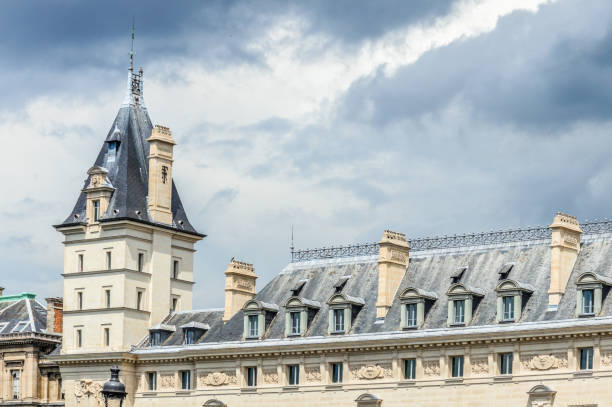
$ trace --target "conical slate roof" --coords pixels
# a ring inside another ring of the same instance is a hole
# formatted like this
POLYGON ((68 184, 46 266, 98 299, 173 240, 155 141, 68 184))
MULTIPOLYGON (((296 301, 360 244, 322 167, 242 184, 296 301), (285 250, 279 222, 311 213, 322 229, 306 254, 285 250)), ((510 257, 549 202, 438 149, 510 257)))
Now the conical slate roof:
MULTIPOLYGON (((100 222, 123 220, 131 220, 173 229, 202 237, 189 222, 173 180, 172 182, 172 207, 173 225, 161 224, 153 220, 148 211, 147 199, 148 195, 148 165, 149 143, 145 140, 150 137, 153 127, 142 97, 142 70, 137 74, 129 73, 126 97, 111 126, 94 165, 106 169, 108 182, 114 189, 107 212, 100 217, 100 222), (112 151, 116 145, 116 153, 112 151)), ((70 214, 58 227, 86 223, 86 193, 81 192, 74 208, 70 214)), ((85 180, 83 188, 89 185, 91 175, 85 180)))

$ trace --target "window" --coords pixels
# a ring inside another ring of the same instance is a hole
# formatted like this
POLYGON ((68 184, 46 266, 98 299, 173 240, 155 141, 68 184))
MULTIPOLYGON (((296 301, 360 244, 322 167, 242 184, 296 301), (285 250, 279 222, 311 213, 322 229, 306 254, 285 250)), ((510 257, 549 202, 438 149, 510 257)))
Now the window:
POLYGON ((83 272, 84 270, 84 254, 78 254, 78 270, 79 272, 83 272))
POLYGON ((162 332, 158 331, 154 331, 150 333, 150 340, 151 346, 161 346, 163 341, 162 336, 162 332))
POLYGON ((147 374, 148 388, 149 391, 156 391, 157 389, 157 373, 155 372, 148 372, 147 374))
POLYGON ((187 390, 191 389, 191 371, 187 370, 183 371, 181 371, 181 389, 183 390, 187 390))
POLYGON ((136 303, 136 309, 141 311, 142 307, 143 291, 138 290, 137 292, 136 303))
POLYGON ((104 346, 108 347, 109 345, 110 347, 110 328, 106 327, 104 329, 104 346))
POLYGON ((454 300, 453 303, 453 323, 457 324, 461 324, 465 323, 465 300, 454 300))
POLYGON ((459 378, 463 377, 464 357, 462 356, 453 356, 451 359, 451 374, 453 378, 459 378))
POLYGON ((143 272, 144 264, 144 253, 138 253, 138 263, 137 268, 139 272, 143 272))
POLYGON ((582 290, 582 313, 585 314, 593 314, 594 312, 594 290, 590 289, 584 289, 586 290, 582 290))
POLYGON ((195 330, 193 329, 186 329, 184 335, 184 343, 188 345, 194 344, 195 342, 195 330))
POLYGON ((257 386, 257 368, 255 367, 247 367, 247 386, 249 387, 253 387, 257 386))
POLYGON ((178 306, 178 300, 177 298, 173 298, 172 301, 172 307, 171 311, 176 311, 178 306))
POLYGON ((416 359, 405 359, 404 362, 404 378, 407 380, 415 380, 416 374, 416 359))
POLYGON ((513 355, 513 353, 504 353, 500 354, 500 374, 503 375, 511 375, 512 373, 513 355))
POLYGON ((291 329, 290 331, 292 335, 298 335, 301 333, 301 329, 300 322, 301 312, 290 312, 290 323, 291 329))
POLYGON ((93 207, 93 218, 94 222, 97 222, 99 220, 100 210, 100 201, 98 200, 94 200, 92 201, 93 207))
POLYGON ((299 385, 299 365, 289 365, 288 368, 288 377, 289 385, 299 385))
POLYGON ((76 345, 78 348, 82 347, 82 331, 81 329, 77 329, 76 332, 76 345))
POLYGON ((172 277, 174 279, 178 279, 179 273, 179 262, 178 260, 174 260, 173 262, 172 277))
POLYGON ((343 364, 342 362, 338 362, 336 363, 332 363, 331 365, 332 369, 332 383, 342 383, 343 381, 343 364))
POLYGON ((112 252, 108 251, 106 253, 106 268, 107 270, 111 270, 112 268, 112 252))
POLYGON ((584 348, 580 349, 580 370, 592 370, 593 368, 593 348, 584 348))
POLYGON ((22 332, 26 327, 29 323, 30 322, 25 321, 21 321, 13 328, 12 332, 22 332))
POLYGON ((515 320, 514 315, 514 297, 512 296, 504 296, 503 298, 502 296, 503 317, 502 321, 513 321, 515 320))
POLYGON ((337 332, 344 332, 345 328, 344 321, 344 309, 334 309, 333 312, 333 323, 334 331, 337 332))
POLYGON ((249 315, 248 318, 248 337, 259 337, 258 323, 259 317, 258 315, 249 315))
POLYGON ((12 392, 12 399, 15 400, 19 400, 21 395, 20 392, 20 370, 11 370, 12 392))
POLYGON ((82 310, 83 308, 83 292, 79 291, 78 293, 77 291, 77 306, 78 310, 82 310))
POLYGON ((110 308, 111 304, 111 291, 110 289, 106 289, 105 292, 105 306, 106 308, 110 308))
POLYGON ((416 327, 417 325, 417 305, 416 303, 412 303, 410 304, 406 304, 405 310, 406 314, 406 327, 416 327))

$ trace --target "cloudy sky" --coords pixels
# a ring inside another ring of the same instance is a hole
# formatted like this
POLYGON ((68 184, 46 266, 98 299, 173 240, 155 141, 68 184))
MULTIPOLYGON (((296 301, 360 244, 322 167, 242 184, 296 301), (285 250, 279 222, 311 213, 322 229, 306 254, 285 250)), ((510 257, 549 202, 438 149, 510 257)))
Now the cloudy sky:
POLYGON ((3 4, 0 22, 0 136, 2 141, 0 219, 1 284, 10 293, 34 290, 40 297, 61 295, 63 249, 60 236, 52 227, 68 215, 123 98, 133 15, 136 19, 136 64, 143 67, 145 99, 153 122, 170 126, 177 141, 174 178, 193 225, 209 236, 197 245, 194 308, 223 306, 223 273, 231 256, 255 264, 260 289, 289 262, 290 230, 294 224, 296 248, 377 241, 386 227, 415 237, 547 224, 559 209, 584 220, 612 216, 612 21, 612 3, 608 0, 446 0, 224 1, 182 1, 169 8, 166 1, 127 2, 23 1, 3 4))

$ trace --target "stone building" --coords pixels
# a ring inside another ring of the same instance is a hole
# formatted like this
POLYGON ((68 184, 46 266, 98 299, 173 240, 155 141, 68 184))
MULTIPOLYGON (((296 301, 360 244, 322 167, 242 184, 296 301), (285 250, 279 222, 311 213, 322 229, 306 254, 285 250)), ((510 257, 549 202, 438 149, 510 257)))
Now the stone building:
POLYGON ((385 230, 379 243, 293 252, 293 260, 269 283, 257 292, 255 267, 233 259, 226 270, 225 307, 219 309, 191 310, 194 244, 204 237, 189 223, 172 178, 174 140, 169 129, 151 124, 142 95, 142 73, 130 70, 126 98, 87 177, 73 212, 56 229, 65 235, 64 274, 64 335, 61 355, 54 357, 61 369, 67 406, 99 406, 101 384, 108 379, 109 366, 117 363, 128 392, 127 406, 423 406, 612 406, 612 298, 608 295, 612 284, 612 221, 579 223, 573 216, 558 213, 550 226, 438 238, 410 239, 403 234, 385 230))
POLYGON ((61 342, 62 304, 60 299, 51 298, 47 299, 47 307, 36 300, 34 294, 27 293, 9 296, 2 296, 3 289, 0 289, 0 406, 64 406, 59 368, 55 363, 49 360, 49 355, 56 352, 61 342))

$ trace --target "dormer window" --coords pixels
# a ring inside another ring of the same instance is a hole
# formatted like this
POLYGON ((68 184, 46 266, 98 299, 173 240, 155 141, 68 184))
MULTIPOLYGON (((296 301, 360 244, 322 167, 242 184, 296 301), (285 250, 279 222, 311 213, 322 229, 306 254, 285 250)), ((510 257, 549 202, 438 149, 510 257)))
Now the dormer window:
POLYGON ((200 339, 211 327, 207 324, 196 322, 191 322, 180 326, 183 332, 183 344, 188 345, 196 344, 200 339))
POLYGON ((353 322, 360 310, 365 305, 365 301, 361 298, 355 297, 341 293, 332 295, 327 302, 329 306, 329 321, 328 332, 331 334, 343 334, 349 332, 353 322))
POLYGON ((271 304, 256 300, 251 300, 246 302, 242 309, 244 316, 243 339, 261 339, 269 327, 279 311, 279 307, 275 304, 271 304))
POLYGON ((507 279, 499 282, 495 290, 497 294, 497 308, 496 321, 499 323, 515 322, 520 320, 524 306, 529 299, 534 290, 534 289, 531 285, 512 280, 507 279))
POLYGON ((108 147, 107 162, 109 163, 115 161, 120 142, 121 138, 121 132, 116 125, 110 137, 107 141, 108 147))
POLYGON ((285 332, 286 336, 294 336, 303 335, 307 330, 320 308, 320 303, 315 301, 309 300, 301 297, 293 296, 286 301, 285 306, 286 311, 285 316, 286 321, 285 332))
POLYGON ((149 329, 150 337, 150 346, 162 346, 165 341, 167 340, 170 335, 176 331, 176 328, 173 326, 162 324, 158 324, 153 327, 149 329))
POLYGON ((402 306, 401 321, 401 325, 402 329, 410 329, 422 326, 426 315, 433 304, 437 300, 437 296, 435 293, 411 287, 404 290, 399 297, 402 306))
POLYGON ((578 277, 576 281, 577 290, 576 301, 576 316, 583 317, 587 317, 599 315, 604 299, 606 298, 612 284, 612 278, 591 272, 585 272, 578 277))
POLYGON ((98 200, 94 200, 92 201, 93 211, 93 221, 96 222, 99 220, 100 214, 100 201, 98 200))
POLYGON ((98 166, 94 166, 88 170, 89 182, 87 186, 83 191, 86 196, 86 216, 89 222, 98 222, 107 210, 114 190, 108 178, 108 171, 104 168, 98 166))
POLYGON ((469 324, 472 320, 472 316, 484 294, 482 290, 459 283, 451 285, 446 295, 449 297, 448 308, 448 315, 447 324, 450 326, 464 326, 469 324))

